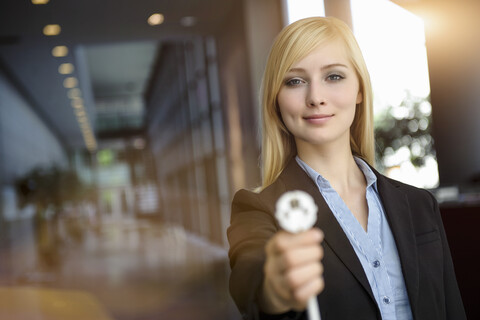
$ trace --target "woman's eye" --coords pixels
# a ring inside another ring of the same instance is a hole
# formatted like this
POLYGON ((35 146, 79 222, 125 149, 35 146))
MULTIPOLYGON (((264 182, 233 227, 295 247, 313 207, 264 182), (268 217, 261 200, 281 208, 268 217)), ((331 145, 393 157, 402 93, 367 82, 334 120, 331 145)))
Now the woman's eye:
POLYGON ((338 81, 344 79, 344 77, 340 75, 336 74, 332 74, 328 76, 327 79, 331 81, 338 81))
POLYGON ((294 86, 302 84, 303 81, 299 79, 293 78, 295 79, 292 79, 288 80, 284 83, 288 86, 294 86))

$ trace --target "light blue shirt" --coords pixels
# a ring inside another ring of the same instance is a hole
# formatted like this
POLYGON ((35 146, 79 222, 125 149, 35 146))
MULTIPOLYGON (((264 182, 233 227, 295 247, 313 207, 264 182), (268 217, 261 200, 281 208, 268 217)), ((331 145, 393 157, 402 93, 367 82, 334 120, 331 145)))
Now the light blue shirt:
POLYGON ((377 189, 377 178, 371 169, 362 159, 355 157, 355 161, 364 174, 367 183, 366 196, 368 207, 367 233, 363 228, 339 195, 331 186, 329 182, 304 162, 297 155, 296 160, 300 166, 316 184, 319 190, 350 242, 364 270, 380 311, 383 320, 412 320, 413 318, 396 245, 383 208, 377 189))

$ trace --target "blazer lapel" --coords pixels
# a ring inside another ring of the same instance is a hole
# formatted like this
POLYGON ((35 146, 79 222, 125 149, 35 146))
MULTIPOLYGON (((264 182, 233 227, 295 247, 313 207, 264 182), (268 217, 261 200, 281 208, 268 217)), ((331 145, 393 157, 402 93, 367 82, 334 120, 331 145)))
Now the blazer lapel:
POLYGON ((297 163, 295 159, 292 159, 282 173, 280 177, 284 183, 287 191, 296 190, 302 190, 312 195, 318 208, 318 215, 317 222, 315 226, 321 229, 325 233, 324 241, 344 264, 348 268, 369 294, 371 298, 375 301, 374 297, 367 278, 365 274, 362 266, 356 254, 347 237, 319 191, 316 185, 300 167, 297 163))
POLYGON ((388 222, 394 237, 402 267, 403 274, 410 299, 411 306, 413 314, 415 314, 414 310, 417 304, 417 300, 419 292, 419 277, 418 254, 412 220, 412 214, 407 196, 397 188, 400 186, 391 182, 374 170, 377 177, 378 190, 384 207, 388 222))

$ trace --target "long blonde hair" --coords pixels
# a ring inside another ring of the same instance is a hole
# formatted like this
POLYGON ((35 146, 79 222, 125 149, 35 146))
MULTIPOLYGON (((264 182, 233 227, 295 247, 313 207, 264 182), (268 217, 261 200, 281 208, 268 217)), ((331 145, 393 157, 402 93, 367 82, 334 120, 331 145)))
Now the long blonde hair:
POLYGON ((262 189, 273 183, 285 167, 288 161, 297 154, 294 138, 285 126, 282 121, 277 102, 277 97, 283 83, 284 76, 294 63, 302 59, 320 45, 334 39, 339 39, 345 47, 348 57, 356 72, 363 98, 362 102, 357 105, 356 112, 350 131, 350 143, 353 154, 362 158, 370 164, 374 163, 373 109, 372 102, 372 91, 369 74, 363 56, 351 30, 345 23, 338 19, 331 17, 314 17, 300 20, 291 24, 283 29, 277 37, 271 49, 267 62, 262 84, 262 100, 261 104, 262 112, 262 189))

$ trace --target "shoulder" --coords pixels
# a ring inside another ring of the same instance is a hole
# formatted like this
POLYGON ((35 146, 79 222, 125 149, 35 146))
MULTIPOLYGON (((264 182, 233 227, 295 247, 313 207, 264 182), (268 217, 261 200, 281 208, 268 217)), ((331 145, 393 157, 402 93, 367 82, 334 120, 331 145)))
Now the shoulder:
POLYGON ((273 184, 259 192, 256 192, 244 189, 237 191, 232 202, 232 207, 230 221, 230 225, 227 231, 227 235, 231 246, 230 252, 232 253, 236 250, 237 245, 247 240, 250 241, 255 239, 264 241, 272 236, 279 228, 275 218, 275 208, 276 200, 285 192, 285 186, 278 178, 273 184))
POLYGON ((273 183, 267 187, 257 192, 255 191, 243 189, 237 191, 233 199, 232 204, 232 213, 234 212, 241 211, 258 210, 266 212, 274 212, 275 208, 275 204, 277 200, 286 190, 285 185, 280 177, 273 183))
POLYGON ((395 194, 399 196, 406 197, 410 205, 415 207, 416 211, 423 209, 427 211, 434 211, 438 210, 438 204, 436 199, 433 194, 429 191, 425 189, 419 188, 387 177, 381 174, 376 173, 378 178, 378 187, 380 195, 387 190, 396 190, 395 194))
POLYGON ((426 189, 421 188, 413 186, 385 176, 383 174, 379 174, 377 175, 380 180, 384 180, 385 182, 390 184, 397 188, 401 191, 409 196, 414 196, 431 200, 435 199, 432 193, 426 189))

